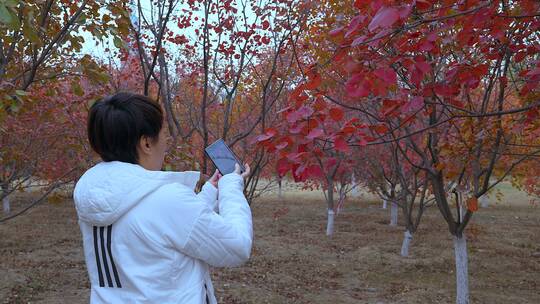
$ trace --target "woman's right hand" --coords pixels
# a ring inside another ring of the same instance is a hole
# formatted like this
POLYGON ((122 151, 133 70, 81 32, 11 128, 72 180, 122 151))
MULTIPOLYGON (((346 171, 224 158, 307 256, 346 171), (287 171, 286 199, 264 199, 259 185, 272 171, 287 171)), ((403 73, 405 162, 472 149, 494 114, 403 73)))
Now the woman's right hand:
POLYGON ((241 173, 241 168, 239 164, 237 162, 235 165, 235 169, 234 173, 241 175, 245 180, 249 175, 250 173, 250 168, 248 164, 246 163, 244 164, 245 170, 245 172, 241 173))

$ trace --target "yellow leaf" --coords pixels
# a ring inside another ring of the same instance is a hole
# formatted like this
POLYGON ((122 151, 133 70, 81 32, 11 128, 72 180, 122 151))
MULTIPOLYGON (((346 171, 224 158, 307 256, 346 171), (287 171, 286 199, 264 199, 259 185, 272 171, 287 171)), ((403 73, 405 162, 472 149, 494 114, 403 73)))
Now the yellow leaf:
POLYGON ((47 199, 49 203, 54 204, 59 204, 63 202, 63 198, 60 194, 56 193, 52 193, 47 199))
POLYGON ((435 167, 438 171, 442 171, 445 167, 445 164, 441 163, 437 163, 435 167))

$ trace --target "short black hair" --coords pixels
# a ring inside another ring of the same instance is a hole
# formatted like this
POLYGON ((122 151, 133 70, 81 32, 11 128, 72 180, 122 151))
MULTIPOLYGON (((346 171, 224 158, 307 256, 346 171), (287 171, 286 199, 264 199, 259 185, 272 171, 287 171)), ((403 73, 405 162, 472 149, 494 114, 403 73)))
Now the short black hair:
POLYGON ((149 137, 153 140, 157 140, 162 127, 163 119, 163 113, 161 108, 158 103, 146 96, 130 93, 123 92, 117 94, 105 97, 95 102, 91 107, 89 111, 87 129, 89 142, 93 150, 100 155, 103 161, 118 161, 137 164, 139 159, 137 151, 137 146, 140 140, 143 135, 149 137))

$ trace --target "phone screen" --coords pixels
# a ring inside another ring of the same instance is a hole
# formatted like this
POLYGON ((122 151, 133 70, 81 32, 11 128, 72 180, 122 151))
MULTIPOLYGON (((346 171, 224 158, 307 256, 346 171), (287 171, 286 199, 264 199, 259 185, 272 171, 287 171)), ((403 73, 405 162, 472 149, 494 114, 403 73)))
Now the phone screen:
POLYGON ((221 138, 206 148, 205 151, 219 171, 223 175, 234 172, 236 162, 240 165, 242 172, 244 169, 240 162, 234 154, 221 138))

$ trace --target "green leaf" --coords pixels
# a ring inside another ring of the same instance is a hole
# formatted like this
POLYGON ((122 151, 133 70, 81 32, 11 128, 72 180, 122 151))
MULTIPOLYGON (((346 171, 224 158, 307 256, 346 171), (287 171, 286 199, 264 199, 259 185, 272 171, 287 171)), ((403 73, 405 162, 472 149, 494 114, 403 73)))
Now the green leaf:
POLYGON ((84 92, 78 81, 74 81, 71 83, 71 87, 74 94, 78 96, 83 96, 84 94, 84 92))
POLYGON ((12 112, 16 113, 19 112, 20 108, 21 108, 22 102, 19 97, 14 96, 9 98, 11 98, 11 104, 9 108, 12 112))
POLYGON ((30 42, 38 44, 40 41, 39 37, 36 32, 26 21, 23 27, 23 35, 30 40, 30 42))
POLYGON ((93 104, 99 100, 99 98, 96 98, 88 100, 87 105, 89 109, 93 104))
POLYGON ((25 91, 21 90, 16 90, 15 93, 20 96, 25 96, 29 94, 25 91))
POLYGON ((17 0, 7 0, 3 1, 5 6, 14 8, 15 7, 19 4, 19 1, 17 0))
POLYGON ((108 74, 107 73, 94 70, 90 69, 91 70, 87 70, 87 75, 91 81, 98 83, 104 83, 108 81, 110 79, 108 74))
POLYGON ((57 94, 53 88, 51 87, 47 88, 47 89, 45 93, 45 96, 50 96, 48 97, 52 96, 57 95, 57 94))
POLYGON ((9 24, 12 22, 12 18, 11 14, 7 8, 4 4, 0 4, 0 22, 4 23, 5 24, 9 24))
POLYGON ((121 49, 126 47, 125 44, 125 42, 118 37, 116 35, 114 38, 114 44, 117 48, 121 49))
POLYGON ((20 106, 16 104, 12 105, 9 108, 12 113, 18 113, 20 109, 20 106))
POLYGON ((87 20, 87 15, 85 13, 81 13, 77 20, 76 19, 76 23, 81 24, 85 24, 87 20))
POLYGON ((0 4, 0 22, 1 22, 7 25, 10 29, 15 30, 19 29, 21 25, 18 16, 14 13, 14 9, 6 7, 4 4, 0 4))
POLYGON ((107 72, 102 70, 99 65, 95 63, 91 56, 87 55, 86 55, 81 58, 80 63, 83 72, 91 81, 99 83, 104 83, 108 81, 109 80, 109 76, 107 72))

